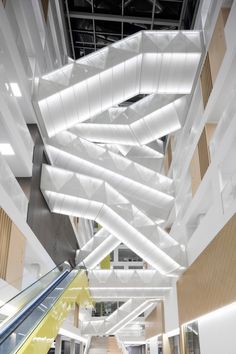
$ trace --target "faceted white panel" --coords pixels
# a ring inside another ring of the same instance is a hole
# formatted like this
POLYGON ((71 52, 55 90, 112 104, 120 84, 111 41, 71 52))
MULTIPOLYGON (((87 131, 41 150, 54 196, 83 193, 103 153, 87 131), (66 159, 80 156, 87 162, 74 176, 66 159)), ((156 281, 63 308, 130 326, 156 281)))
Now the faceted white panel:
POLYGON ((165 219, 168 215, 173 204, 173 198, 171 195, 171 180, 142 166, 132 162, 125 158, 114 153, 110 153, 105 149, 94 144, 78 139, 69 139, 72 135, 64 132, 62 137, 61 133, 55 138, 50 140, 50 144, 46 145, 47 153, 54 165, 71 171, 80 173, 104 180, 128 198, 128 200, 141 210, 153 220, 161 219, 165 219), (103 152, 99 159, 99 152, 103 152))
MULTIPOLYGON (((83 327, 81 328, 82 334, 93 335, 112 335, 118 332, 122 328, 124 327, 130 322, 136 318, 142 313, 155 304, 159 301, 155 299, 149 300, 145 300, 142 298, 138 299, 131 299, 126 302, 115 311, 111 315, 106 318, 101 320, 96 319, 89 321, 83 321, 83 327)), ((93 291, 91 291, 92 297, 93 295, 93 291)))
POLYGON ((41 184, 41 189, 50 208, 53 212, 96 220, 104 228, 83 246, 78 255, 78 261, 83 262, 88 267, 94 267, 121 242, 136 253, 162 274, 178 274, 185 264, 185 250, 159 226, 169 217, 174 201, 172 181, 151 169, 149 161, 157 162, 157 169, 161 167, 160 159, 163 155, 163 144, 157 140, 181 128, 186 118, 189 101, 188 96, 191 92, 202 53, 201 33, 195 31, 146 31, 134 35, 81 59, 38 80, 35 91, 36 108, 41 112, 41 124, 47 133, 47 153, 53 166, 43 166, 41 184), (121 107, 120 104, 140 94, 149 95, 128 107, 121 107))
POLYGON ((186 96, 166 95, 152 95, 142 99, 126 108, 114 108, 97 115, 92 118, 92 123, 89 122, 77 124, 70 130, 77 135, 88 140, 107 144, 111 144, 137 146, 148 144, 160 138, 181 128, 181 122, 185 119, 185 115, 187 104, 186 96))
POLYGON ((58 110, 53 101, 47 101, 48 97, 61 93, 69 87, 73 87, 81 83, 86 83, 88 99, 82 100, 78 90, 74 89, 75 95, 71 96, 70 102, 63 99, 63 94, 61 94, 61 108, 69 104, 77 108, 77 122, 85 121, 95 115, 140 93, 149 94, 153 93, 170 94, 190 94, 201 55, 201 37, 200 32, 174 31, 170 33, 163 31, 149 31, 140 33, 111 45, 75 62, 67 67, 58 70, 39 79, 35 95, 35 103, 39 105, 46 130, 49 137, 64 129, 75 124, 73 113, 72 117, 68 116, 66 124, 63 114, 57 115, 58 110), (41 104, 45 99, 50 107, 50 118, 45 114, 41 104), (52 130, 49 120, 53 119, 53 115, 57 117, 56 124, 52 130), (90 108, 86 115, 79 112, 85 112, 87 104, 90 108), (108 91, 112 91, 112 103, 109 93, 106 97, 108 91))
MULTIPOLYGON (((170 239, 171 244, 170 249, 177 247, 179 251, 177 255, 178 262, 168 255, 168 251, 169 247, 163 243, 164 240, 155 225, 148 222, 148 218, 136 208, 130 204, 128 200, 120 194, 113 188, 100 180, 83 175, 73 173, 47 165, 43 165, 41 183, 41 189, 48 204, 52 212, 55 212, 68 215, 72 215, 95 220, 104 227, 107 231, 129 247, 142 258, 163 274, 180 270, 181 268, 179 261, 183 261, 181 254, 181 249, 175 241, 170 239)), ((164 235, 168 238, 168 233, 164 235)))

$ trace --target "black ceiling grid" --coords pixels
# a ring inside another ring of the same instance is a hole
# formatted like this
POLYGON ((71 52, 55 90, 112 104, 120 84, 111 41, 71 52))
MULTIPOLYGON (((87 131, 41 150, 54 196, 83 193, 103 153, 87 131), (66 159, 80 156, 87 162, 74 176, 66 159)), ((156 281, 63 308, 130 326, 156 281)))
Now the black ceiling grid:
POLYGON ((192 29, 200 0, 100 0, 64 0, 64 10, 69 36, 71 43, 71 53, 73 58, 77 59, 141 30, 165 30, 192 29))

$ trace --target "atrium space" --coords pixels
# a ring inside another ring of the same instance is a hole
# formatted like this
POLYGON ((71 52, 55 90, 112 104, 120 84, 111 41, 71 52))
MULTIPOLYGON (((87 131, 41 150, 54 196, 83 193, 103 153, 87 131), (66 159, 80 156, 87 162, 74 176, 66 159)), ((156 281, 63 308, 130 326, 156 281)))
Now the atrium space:
POLYGON ((236 326, 236 213, 236 42, 236 0, 0 0, 0 354, 235 354, 234 334, 236 326))

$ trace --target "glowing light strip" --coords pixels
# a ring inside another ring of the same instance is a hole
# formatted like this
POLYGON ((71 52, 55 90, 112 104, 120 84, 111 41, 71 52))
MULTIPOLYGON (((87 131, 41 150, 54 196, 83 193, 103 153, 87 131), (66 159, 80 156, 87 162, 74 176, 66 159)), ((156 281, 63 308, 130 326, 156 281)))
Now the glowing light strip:
POLYGON ((87 344, 88 341, 89 340, 84 337, 74 333, 70 331, 63 328, 60 328, 59 333, 59 334, 72 339, 78 340, 80 342, 87 344))
MULTIPOLYGON (((93 295, 93 299, 117 299, 115 298, 120 299, 125 299, 129 298, 130 300, 130 295, 124 296, 112 296, 114 295, 106 296, 99 296, 93 295)), ((148 299, 146 298, 150 299, 153 299, 153 295, 142 295, 138 296, 132 296, 132 299, 148 299)), ((155 298, 158 300, 161 300, 165 298, 164 296, 156 296, 155 294, 155 298)))
POLYGON ((213 319, 214 318, 219 316, 223 316, 225 314, 234 310, 236 311, 236 302, 234 302, 230 304, 223 307, 217 309, 211 312, 205 314, 195 319, 189 321, 183 324, 183 326, 186 326, 191 324, 196 321, 200 321, 207 320, 211 318, 213 319))
POLYGON ((127 325, 135 318, 139 316, 139 314, 147 310, 152 306, 153 306, 153 303, 148 303, 150 304, 146 304, 148 306, 144 306, 145 304, 142 304, 137 308, 133 311, 133 316, 132 314, 132 310, 131 313, 119 322, 115 324, 112 328, 107 331, 106 334, 110 334, 112 332, 116 333, 127 325), (118 325, 123 322, 124 323, 120 326, 118 325), (130 316, 130 319, 128 319, 126 318, 130 316), (118 328, 118 329, 115 328, 119 327, 118 328))
POLYGON ((106 286, 108 287, 89 287, 88 290, 170 290, 173 288, 169 287, 144 287, 146 286, 140 287, 112 287, 106 286))
POLYGON ((180 334, 180 330, 181 329, 177 328, 173 330, 166 333, 166 334, 168 337, 172 337, 180 334))

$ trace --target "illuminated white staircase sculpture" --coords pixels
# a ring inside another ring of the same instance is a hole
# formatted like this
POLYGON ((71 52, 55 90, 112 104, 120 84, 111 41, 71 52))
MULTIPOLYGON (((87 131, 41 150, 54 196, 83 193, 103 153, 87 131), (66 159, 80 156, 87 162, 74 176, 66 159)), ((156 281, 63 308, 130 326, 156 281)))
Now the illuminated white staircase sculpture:
POLYGON ((201 57, 202 49, 201 33, 197 31, 144 31, 113 44, 36 80, 34 100, 42 133, 47 145, 47 152, 53 166, 43 166, 41 184, 41 189, 51 211, 95 220, 104 227, 103 236, 99 235, 81 251, 81 260, 85 262, 88 257, 102 249, 103 255, 116 247, 118 240, 126 245, 161 273, 180 272, 185 264, 184 249, 163 230, 158 225, 167 219, 174 203, 173 184, 171 180, 127 158, 131 149, 137 149, 140 157, 147 152, 161 154, 157 139, 181 128, 188 111, 189 98, 201 57), (121 103, 139 94, 149 95, 127 108, 116 107, 121 103), (98 142, 106 145, 98 146, 98 142))
POLYGON ((201 56, 202 48, 201 35, 199 31, 142 31, 69 64, 64 67, 46 75, 38 80, 34 99, 38 109, 42 116, 42 128, 50 137, 79 123, 83 122, 139 94, 160 94, 183 95, 190 93, 201 56))
POLYGON ((84 335, 90 335, 94 336, 99 335, 113 335, 117 333, 120 329, 124 327, 133 320, 138 317, 138 316, 149 308, 153 306, 153 304, 157 303, 157 300, 130 299, 121 306, 109 316, 104 319, 95 320, 89 321, 84 321, 80 332, 84 335))
POLYGON ((121 194, 107 183, 102 180, 84 175, 57 168, 47 165, 42 165, 41 189, 46 200, 52 212, 81 217, 95 220, 109 232, 130 248, 151 265, 162 273, 167 273, 180 270, 184 263, 183 253, 181 248, 177 243, 155 224, 143 213, 133 205, 121 194))

